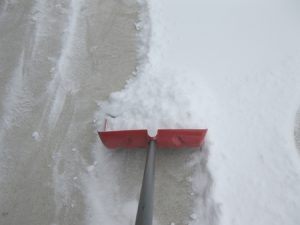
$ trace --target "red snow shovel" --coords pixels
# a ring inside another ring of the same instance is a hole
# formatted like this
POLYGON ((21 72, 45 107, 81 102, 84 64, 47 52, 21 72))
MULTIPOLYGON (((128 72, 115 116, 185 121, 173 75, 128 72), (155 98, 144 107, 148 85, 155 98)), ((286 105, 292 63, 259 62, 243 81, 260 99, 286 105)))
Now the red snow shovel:
POLYGON ((183 148, 193 148, 202 147, 207 130, 208 129, 159 129, 156 136, 149 136, 147 130, 133 130, 103 131, 98 133, 101 140, 106 147, 110 149, 123 148, 127 149, 134 148, 148 148, 147 156, 143 179, 135 225, 152 225, 153 209, 153 197, 154 185, 155 163, 155 152, 156 148, 176 149, 183 148))

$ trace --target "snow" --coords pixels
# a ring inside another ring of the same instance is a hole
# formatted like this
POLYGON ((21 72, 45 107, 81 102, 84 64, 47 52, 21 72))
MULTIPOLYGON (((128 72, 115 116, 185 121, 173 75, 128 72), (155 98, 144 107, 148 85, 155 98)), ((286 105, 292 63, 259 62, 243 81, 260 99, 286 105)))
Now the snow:
POLYGON ((7 104, 1 103, 1 107, 3 108, 3 117, 0 122, 1 129, 0 134, 1 139, 2 135, 4 129, 9 129, 14 126, 18 126, 19 125, 17 121, 21 118, 25 118, 31 111, 32 106, 31 101, 32 97, 29 91, 26 87, 27 82, 24 78, 24 50, 18 59, 18 63, 13 73, 12 77, 8 83, 5 88, 6 92, 6 97, 3 102, 7 104))
POLYGON ((94 170, 95 166, 93 165, 89 166, 88 165, 87 170, 88 172, 92 172, 94 170))
POLYGON ((196 220, 197 219, 197 215, 195 214, 191 214, 190 217, 192 220, 196 220))
POLYGON ((40 134, 36 131, 35 130, 32 134, 32 137, 35 141, 39 141, 40 139, 40 134))
POLYGON ((158 127, 167 128, 209 128, 208 161, 207 174, 211 174, 213 185, 203 186, 203 175, 196 171, 191 181, 195 192, 195 206, 191 216, 191 224, 214 224, 218 222, 223 225, 232 224, 284 224, 293 225, 300 224, 300 157, 295 145, 294 128, 295 119, 300 100, 300 32, 299 15, 300 5, 293 0, 259 1, 237 1, 233 0, 225 2, 219 0, 207 1, 152 0, 148 2, 151 29, 146 15, 144 21, 144 27, 139 23, 137 27, 148 41, 148 46, 141 46, 142 52, 147 49, 148 53, 137 70, 137 76, 129 80, 124 90, 112 94, 108 101, 100 103, 100 109, 97 115, 99 130, 103 127, 103 119, 108 117, 110 129, 123 129, 146 128, 154 132, 158 127), (210 202, 211 210, 205 210, 205 204, 199 204, 204 201, 210 202), (206 190, 207 196, 199 195, 201 188, 206 190))
POLYGON ((106 149, 92 130, 94 125, 101 130, 107 118, 109 130, 146 128, 153 137, 158 128, 208 128, 208 134, 203 151, 157 151, 157 162, 154 225, 174 224, 205 225, 300 224, 300 162, 299 157, 300 141, 300 26, 299 1, 291 0, 224 0, 139 0, 140 10, 137 23, 132 23, 136 8, 136 0, 108 1, 91 1, 75 0, 56 3, 44 0, 26 2, 13 0, 0 3, 0 12, 2 51, 0 93, 0 151, 1 167, 0 180, 3 224, 30 224, 34 221, 41 224, 134 224, 146 152, 139 150, 113 152, 106 149), (107 101, 99 102, 99 109, 93 122, 91 116, 95 109, 94 99, 103 97, 123 79, 131 69, 135 56, 132 49, 131 33, 135 28, 138 33, 137 41, 137 68, 123 90, 112 94, 107 101))
MULTIPOLYGON (((72 94, 73 95, 79 91, 79 86, 78 78, 74 75, 77 65, 75 64, 81 63, 81 59, 85 56, 86 52, 83 50, 85 46, 84 40, 83 36, 85 27, 80 24, 80 19, 84 13, 82 9, 84 6, 83 1, 79 0, 80 1, 70 1, 70 9, 68 13, 68 25, 64 32, 63 43, 63 48, 60 55, 55 68, 52 73, 53 78, 48 86, 49 95, 54 95, 52 102, 51 109, 49 113, 49 125, 51 128, 55 127, 61 113, 68 94, 72 94), (69 58, 72 54, 75 58, 69 58)), ((78 66, 80 72, 83 68, 78 66)))

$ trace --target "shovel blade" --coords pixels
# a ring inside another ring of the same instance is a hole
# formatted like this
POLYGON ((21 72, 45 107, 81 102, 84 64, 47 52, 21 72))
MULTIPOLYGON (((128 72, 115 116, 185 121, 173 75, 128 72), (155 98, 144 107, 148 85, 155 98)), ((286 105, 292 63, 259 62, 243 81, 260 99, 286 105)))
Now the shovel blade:
POLYGON ((178 149, 181 148, 195 148, 203 146, 205 136, 207 132, 207 129, 159 129, 155 137, 150 137, 147 132, 147 130, 128 130, 112 131, 108 131, 98 132, 100 138, 103 143, 107 148, 111 149, 124 148, 128 149, 143 148, 147 148, 149 143, 151 140, 155 141, 158 148, 178 149))
POLYGON ((148 130, 121 130, 119 131, 108 131, 98 132, 100 138, 103 143, 107 148, 111 149, 124 148, 128 149, 133 148, 145 148, 148 146, 149 138, 147 131, 148 130))
POLYGON ((156 137, 156 141, 158 148, 170 148, 174 149, 185 148, 195 148, 200 147, 203 145, 205 136, 207 132, 207 129, 160 129, 157 134, 156 137))

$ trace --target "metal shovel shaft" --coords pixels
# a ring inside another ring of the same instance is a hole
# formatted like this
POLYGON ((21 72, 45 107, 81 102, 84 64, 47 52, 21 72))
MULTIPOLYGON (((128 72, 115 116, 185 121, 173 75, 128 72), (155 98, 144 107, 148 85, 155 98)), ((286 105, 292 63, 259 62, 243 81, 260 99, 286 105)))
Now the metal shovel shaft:
POLYGON ((152 225, 153 211, 153 198, 154 188, 155 166, 155 155, 156 145, 155 141, 150 141, 144 172, 142 186, 140 194, 140 198, 138 208, 135 225, 152 225))

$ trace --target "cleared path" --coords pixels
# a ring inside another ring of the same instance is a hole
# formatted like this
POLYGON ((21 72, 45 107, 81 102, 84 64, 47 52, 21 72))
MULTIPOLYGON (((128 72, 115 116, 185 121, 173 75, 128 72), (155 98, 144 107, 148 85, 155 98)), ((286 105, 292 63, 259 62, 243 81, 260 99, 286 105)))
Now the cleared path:
POLYGON ((87 205, 79 175, 87 171, 86 167, 92 163, 91 150, 96 137, 93 125, 93 114, 97 108, 97 101, 105 98, 113 91, 121 89, 136 67, 136 32, 134 24, 137 18, 138 7, 135 1, 102 0, 83 1, 79 0, 65 1, 0 1, 0 8, 0 197, 0 225, 84 224, 87 219, 85 214, 87 205))

